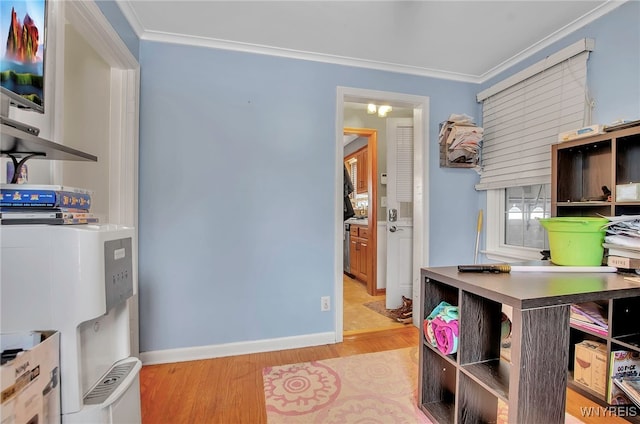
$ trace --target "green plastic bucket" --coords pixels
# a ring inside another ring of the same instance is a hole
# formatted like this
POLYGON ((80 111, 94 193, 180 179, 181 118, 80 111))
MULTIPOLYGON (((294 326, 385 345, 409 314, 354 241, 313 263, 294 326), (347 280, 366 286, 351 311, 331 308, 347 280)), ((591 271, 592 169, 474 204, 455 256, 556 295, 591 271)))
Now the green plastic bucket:
POLYGON ((540 224, 547 230, 550 248, 551 260, 555 265, 574 266, 602 266, 603 252, 603 243, 606 231, 604 227, 610 220, 604 218, 582 217, 555 217, 551 218, 539 219, 540 224))

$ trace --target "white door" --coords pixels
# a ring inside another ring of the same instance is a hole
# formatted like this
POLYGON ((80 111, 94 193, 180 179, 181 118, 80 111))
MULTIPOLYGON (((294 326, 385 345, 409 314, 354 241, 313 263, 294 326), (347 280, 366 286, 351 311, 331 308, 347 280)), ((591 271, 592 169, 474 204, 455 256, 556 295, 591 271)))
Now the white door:
POLYGON ((387 263, 386 284, 386 309, 395 309, 402 305, 402 296, 412 299, 413 245, 413 187, 414 171, 413 167, 414 159, 413 120, 409 118, 389 118, 387 122, 387 190, 386 238, 387 250, 386 259, 387 263))

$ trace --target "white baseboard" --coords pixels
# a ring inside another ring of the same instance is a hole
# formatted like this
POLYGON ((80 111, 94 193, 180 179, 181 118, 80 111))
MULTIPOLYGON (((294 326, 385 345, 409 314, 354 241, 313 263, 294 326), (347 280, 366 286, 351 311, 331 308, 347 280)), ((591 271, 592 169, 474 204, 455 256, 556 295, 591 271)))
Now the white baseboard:
POLYGON ((332 332, 306 335, 253 341, 229 343, 225 344, 172 349, 144 352, 139 353, 143 365, 149 365, 207 359, 229 356, 282 350, 336 343, 336 334, 332 332))

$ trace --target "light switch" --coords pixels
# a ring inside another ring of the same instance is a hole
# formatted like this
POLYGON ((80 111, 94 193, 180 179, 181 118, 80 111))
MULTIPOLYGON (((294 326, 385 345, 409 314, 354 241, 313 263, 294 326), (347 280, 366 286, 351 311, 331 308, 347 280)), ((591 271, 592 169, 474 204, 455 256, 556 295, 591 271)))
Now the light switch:
POLYGON ((380 181, 383 185, 387 184, 387 173, 381 173, 381 181, 380 181))

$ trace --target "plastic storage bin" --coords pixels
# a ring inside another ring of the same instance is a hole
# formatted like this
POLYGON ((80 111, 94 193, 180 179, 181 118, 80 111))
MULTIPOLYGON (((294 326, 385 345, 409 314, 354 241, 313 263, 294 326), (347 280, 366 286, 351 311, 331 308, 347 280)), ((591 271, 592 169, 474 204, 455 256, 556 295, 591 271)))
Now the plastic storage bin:
POLYGON ((585 217, 556 217, 539 219, 540 224, 547 230, 550 248, 551 260, 555 265, 576 266, 598 266, 602 265, 604 249, 602 245, 605 235, 605 225, 610 221, 605 218, 585 217))

